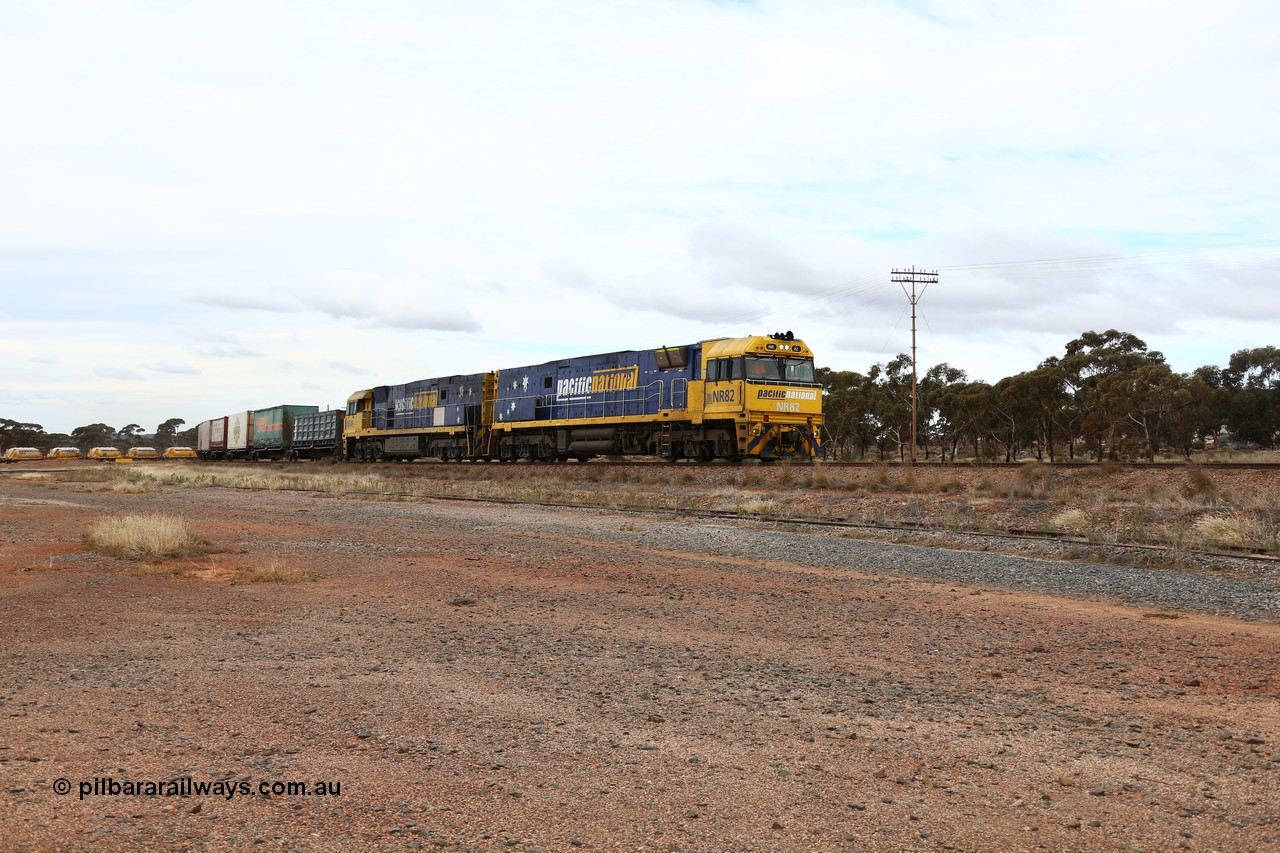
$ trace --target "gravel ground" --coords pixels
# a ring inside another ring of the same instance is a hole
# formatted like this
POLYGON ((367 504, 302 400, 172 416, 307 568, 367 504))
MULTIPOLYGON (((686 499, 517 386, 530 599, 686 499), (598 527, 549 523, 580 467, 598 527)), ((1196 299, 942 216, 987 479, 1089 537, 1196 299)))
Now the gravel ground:
MULTIPOLYGON (((556 514, 542 516, 524 515, 540 529, 565 533, 591 528, 594 535, 617 542, 633 542, 649 549, 686 548, 694 541, 702 554, 800 563, 811 566, 859 570, 871 566, 879 573, 924 579, 1037 591, 1073 597, 1112 599, 1146 607, 1214 613, 1246 619, 1280 619, 1280 565, 1215 557, 1216 570, 1208 572, 1132 568, 1122 565, 1022 557, 937 546, 926 547, 850 538, 848 530, 790 524, 782 531, 758 522, 685 522, 648 519, 640 530, 620 529, 616 514, 581 511, 568 521, 556 514)), ((1045 543, 1021 544, 1004 540, 1000 548, 1045 551, 1045 543)), ((955 543, 942 535, 918 537, 955 543)), ((1079 547, 1056 545, 1056 550, 1069 551, 1079 547)))
POLYGON ((1267 577, 1134 569, 839 538, 830 531, 674 521, 637 515, 435 502, 399 503, 219 489, 161 489, 137 494, 0 480, 0 849, 525 850, 1264 850, 1280 848, 1280 641, 1274 581, 1267 577), (100 516, 123 512, 180 513, 218 548, 214 554, 151 568, 86 552, 79 536, 100 516), (234 788, 183 797, 93 793, 93 781, 187 783, 234 788), (291 584, 238 582, 244 571, 271 562, 304 569, 318 579, 291 584), (258 793, 258 786, 289 781, 340 783, 341 794, 258 793))

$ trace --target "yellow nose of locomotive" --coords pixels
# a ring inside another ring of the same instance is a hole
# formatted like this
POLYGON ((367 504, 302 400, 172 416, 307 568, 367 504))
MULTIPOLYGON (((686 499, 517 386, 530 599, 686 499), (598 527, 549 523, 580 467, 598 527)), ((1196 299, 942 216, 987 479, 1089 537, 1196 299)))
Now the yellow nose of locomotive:
POLYGON ((811 459, 818 454, 822 417, 822 392, 816 378, 813 355, 808 346, 788 333, 709 342, 706 349, 705 390, 705 414, 707 418, 729 417, 734 418, 741 456, 765 459, 811 459))

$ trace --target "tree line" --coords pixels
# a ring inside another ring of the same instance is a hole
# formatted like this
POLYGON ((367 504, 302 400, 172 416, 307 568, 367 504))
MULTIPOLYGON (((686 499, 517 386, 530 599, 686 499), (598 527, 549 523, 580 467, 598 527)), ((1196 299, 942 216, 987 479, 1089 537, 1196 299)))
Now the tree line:
POLYGON ((144 428, 134 422, 117 429, 103 423, 90 424, 74 428, 70 433, 46 433, 42 425, 0 418, 0 453, 11 447, 35 447, 45 452, 54 447, 74 446, 84 452, 93 447, 114 447, 122 451, 143 444, 162 450, 172 446, 194 445, 196 439, 195 428, 178 431, 187 422, 180 418, 171 418, 158 425, 154 433, 147 438, 144 428))
MULTIPOLYGON (((1164 449, 1187 456, 1225 429, 1235 446, 1273 448, 1280 445, 1280 350, 1273 346, 1238 350, 1225 367, 1205 366, 1188 373, 1174 372, 1162 355, 1133 334, 1112 329, 1104 332, 1088 331, 1066 345, 1063 355, 1045 359, 1037 368, 995 382, 969 381, 964 371, 944 363, 926 370, 917 381, 917 459, 968 457, 1009 461, 1031 452, 1038 459, 1152 459, 1164 449)), ((912 359, 903 353, 887 363, 873 365, 867 373, 819 368, 818 377, 824 388, 824 417, 827 433, 826 455, 841 458, 905 459, 910 455, 912 359)))

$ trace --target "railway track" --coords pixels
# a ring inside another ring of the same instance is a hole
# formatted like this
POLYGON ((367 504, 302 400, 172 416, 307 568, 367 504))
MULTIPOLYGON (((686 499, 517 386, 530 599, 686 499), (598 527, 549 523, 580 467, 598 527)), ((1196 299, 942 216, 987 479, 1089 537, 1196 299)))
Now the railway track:
POLYGON ((1037 464, 1057 470, 1072 470, 1085 471, 1104 468, 1124 470, 1184 470, 1190 468, 1199 468, 1209 470, 1280 470, 1280 462, 1193 462, 1177 461, 1139 462, 1076 462, 1023 460, 1014 462, 981 462, 967 461, 953 462, 919 461, 915 463, 892 461, 819 461, 823 466, 860 468, 887 466, 893 468, 948 469, 1018 469, 1030 464, 1037 464))
MULTIPOLYGON (((931 534, 970 540, 1041 541, 1090 549, 1152 553, 1173 553, 1175 548, 1169 545, 1103 542, 1070 534, 1028 529, 1006 529, 996 532, 907 521, 879 522, 841 518, 820 519, 757 514, 683 507, 671 509, 594 504, 446 495, 424 495, 420 493, 389 490, 385 492, 360 492, 361 496, 403 500, 430 501, 446 503, 474 503, 559 509, 596 510, 632 515, 662 516, 683 519, 722 520, 782 527, 811 527, 897 533, 931 534)), ((1266 564, 1280 564, 1280 557, 1261 549, 1238 548, 1222 549, 1184 548, 1183 553, 1209 558, 1237 559, 1266 564)), ((326 489, 298 487, 277 488, 282 492, 326 494, 326 489)))
MULTIPOLYGON (((1209 462, 1161 461, 1154 462, 1130 461, 1040 461, 1028 459, 1014 462, 965 460, 957 462, 930 460, 913 463, 896 460, 819 460, 813 462, 782 460, 764 465, 818 465, 835 468, 874 468, 936 470, 949 469, 970 470, 993 469, 1018 469, 1034 464, 1057 470, 1085 471, 1105 469, 1116 470, 1182 470, 1196 468, 1207 470, 1280 470, 1280 462, 1209 462)), ((673 466, 716 467, 763 464, 756 462, 733 463, 722 460, 707 462, 684 459, 672 462, 650 457, 638 458, 616 458, 601 457, 586 463, 572 462, 554 464, 556 470, 585 464, 636 467, 673 466)), ((552 463, 523 461, 512 462, 496 460, 485 462, 456 461, 444 462, 434 459, 423 459, 413 462, 349 462, 362 468, 392 467, 397 468, 416 465, 548 465, 552 463)), ((331 465, 327 460, 304 460, 296 462, 233 460, 211 463, 200 460, 150 460, 142 464, 161 463, 167 465, 199 464, 280 466, 284 471, 300 465, 331 465)), ((95 467, 113 464, 110 460, 83 460, 82 465, 51 467, 41 461, 12 463, 0 468, 0 473, 63 472, 85 467, 90 463, 95 467)))
MULTIPOLYGON (((1280 561, 1273 549, 1158 544, 1104 540, 1067 532, 1005 526, 996 530, 945 523, 933 523, 902 519, 875 521, 863 518, 802 516, 776 512, 762 513, 696 508, 674 497, 672 508, 624 505, 614 499, 580 502, 516 499, 493 496, 433 494, 394 488, 396 479, 415 480, 410 472, 436 470, 439 465, 455 470, 471 468, 479 475, 488 465, 470 466, 432 461, 420 464, 388 462, 355 465, 319 466, 285 462, 265 463, 202 463, 226 471, 262 469, 301 474, 321 467, 336 472, 386 472, 394 475, 385 491, 363 490, 352 493, 382 499, 485 503, 516 506, 606 510, 637 515, 661 515, 686 519, 721 520, 759 524, 830 529, 896 535, 942 537, 975 542, 1043 542, 1089 550, 1154 554, 1191 554, 1206 558, 1228 558, 1272 565, 1280 561)), ((1280 463, 1258 462, 1220 462, 1191 465, 1176 462, 1107 464, 1112 471, 1137 470, 1178 473, 1194 468, 1205 470, 1280 470, 1280 463)), ((567 473, 576 469, 600 471, 601 466, 659 470, 669 467, 661 461, 625 460, 602 460, 598 462, 536 467, 567 473)), ((916 463, 915 470, 979 470, 1024 468, 1027 463, 939 463, 916 463)), ((89 464, 48 466, 33 463, 21 466, 4 466, 0 474, 58 473, 99 468, 89 464)), ((822 467, 906 470, 911 465, 894 462, 823 462, 822 467)), ((1098 463, 1060 462, 1049 466, 1056 470, 1087 471, 1100 469, 1098 463)), ((332 493, 331 489, 300 486, 278 486, 275 490, 305 493, 332 493)), ((509 470, 523 463, 489 463, 501 470, 509 470)), ((722 463, 694 466, 698 468, 731 470, 722 463)), ((164 468, 187 464, 170 462, 164 468)))

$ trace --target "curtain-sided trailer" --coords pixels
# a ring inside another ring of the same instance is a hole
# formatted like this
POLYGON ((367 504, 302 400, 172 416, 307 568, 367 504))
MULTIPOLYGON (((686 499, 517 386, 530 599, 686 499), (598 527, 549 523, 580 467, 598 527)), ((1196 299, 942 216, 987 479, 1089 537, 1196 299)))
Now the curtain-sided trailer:
POLYGON ((247 457, 252 460, 279 460, 287 458, 292 448, 296 417, 318 413, 318 406, 288 405, 278 405, 271 408, 255 410, 252 418, 253 422, 252 435, 247 457))
POLYGON ((227 443, 227 426, 228 418, 225 416, 202 422, 197 426, 197 454, 200 459, 209 461, 220 460, 226 458, 227 443))

